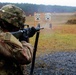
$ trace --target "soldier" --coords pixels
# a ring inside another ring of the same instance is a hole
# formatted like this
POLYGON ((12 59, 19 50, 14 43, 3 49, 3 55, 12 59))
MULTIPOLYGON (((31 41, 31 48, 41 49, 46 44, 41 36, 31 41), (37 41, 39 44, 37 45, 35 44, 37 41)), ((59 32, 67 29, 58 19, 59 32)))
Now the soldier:
MULTIPOLYGON (((20 47, 17 45, 9 41, 9 43, 5 42, 5 40, 1 39, 0 40, 0 65, 1 63, 0 68, 0 75, 16 75, 14 74, 19 75, 15 72, 16 73, 11 72, 12 67, 11 69, 4 69, 6 68, 2 66, 7 65, 8 66, 7 64, 11 64, 14 62, 15 62, 21 65, 29 64, 30 63, 32 59, 33 47, 32 48, 31 44, 28 43, 24 40, 20 41, 22 45, 22 47, 20 47), (8 63, 6 64, 6 61, 8 63)), ((18 30, 23 28, 24 26, 26 16, 25 15, 21 8, 18 7, 14 5, 8 4, 10 5, 7 5, 3 6, 0 10, 0 37, 1 37, 7 32, 17 31, 18 30)))

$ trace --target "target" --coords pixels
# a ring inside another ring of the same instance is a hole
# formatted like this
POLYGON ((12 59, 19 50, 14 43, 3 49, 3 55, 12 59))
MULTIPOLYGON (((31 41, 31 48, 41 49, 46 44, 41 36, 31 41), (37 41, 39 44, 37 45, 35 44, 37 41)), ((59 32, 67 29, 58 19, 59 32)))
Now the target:
POLYGON ((51 13, 45 13, 45 20, 51 20, 51 13))
POLYGON ((40 15, 41 14, 37 13, 34 15, 35 21, 39 21, 40 19, 40 15))

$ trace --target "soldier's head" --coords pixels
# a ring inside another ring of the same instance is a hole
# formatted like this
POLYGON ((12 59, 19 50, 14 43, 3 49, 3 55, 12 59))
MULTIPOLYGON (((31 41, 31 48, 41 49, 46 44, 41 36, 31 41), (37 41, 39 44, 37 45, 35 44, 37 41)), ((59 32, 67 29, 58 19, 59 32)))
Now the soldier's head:
POLYGON ((5 27, 9 27, 14 28, 12 27, 20 29, 24 27, 25 19, 26 16, 25 15, 24 11, 20 8, 14 5, 8 4, 10 5, 7 5, 3 6, 0 10, 0 19, 4 21, 9 23, 9 25, 4 25, 5 27))

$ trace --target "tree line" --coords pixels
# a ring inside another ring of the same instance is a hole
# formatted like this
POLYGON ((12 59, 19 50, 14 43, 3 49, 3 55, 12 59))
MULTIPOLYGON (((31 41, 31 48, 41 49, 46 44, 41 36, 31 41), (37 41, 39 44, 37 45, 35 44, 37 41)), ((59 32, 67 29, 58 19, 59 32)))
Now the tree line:
POLYGON ((50 12, 51 13, 58 13, 71 12, 76 12, 76 7, 69 6, 65 6, 53 5, 39 5, 35 4, 21 3, 0 3, 0 8, 5 5, 8 4, 13 4, 23 9, 28 17, 28 15, 34 15, 34 12, 41 13, 41 12, 46 13, 50 12))

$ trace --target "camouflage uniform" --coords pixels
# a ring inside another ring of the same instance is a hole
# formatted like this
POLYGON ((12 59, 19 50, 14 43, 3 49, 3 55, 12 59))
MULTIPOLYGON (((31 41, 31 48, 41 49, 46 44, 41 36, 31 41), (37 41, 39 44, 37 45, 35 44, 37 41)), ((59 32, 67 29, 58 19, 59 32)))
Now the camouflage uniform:
MULTIPOLYGON (((0 60, 1 58, 0 63, 0 75, 18 75, 17 71, 16 73, 17 68, 13 69, 8 67, 8 65, 7 66, 8 69, 5 69, 5 67, 3 67, 7 61, 7 64, 9 64, 9 62, 12 63, 13 61, 17 61, 18 64, 22 65, 29 64, 30 63, 32 59, 32 55, 33 47, 30 45, 32 44, 30 44, 25 41, 21 41, 21 42, 23 46, 22 48, 17 46, 13 46, 15 45, 10 42, 9 44, 5 42, 5 41, 0 39, 0 58, 1 56, 0 60)), ((25 16, 23 11, 21 11, 23 10, 13 5, 6 5, 2 7, 0 11, 0 15, 1 19, 3 19, 10 23, 13 23, 11 24, 17 27, 21 28, 24 26, 22 26, 25 21, 25 16)), ((0 30, 0 36, 3 36, 4 32, 5 33, 1 28, 0 30)))
POLYGON ((23 12, 22 9, 16 6, 12 5, 6 5, 2 7, 0 11, 2 12, 0 15, 2 19, 6 20, 8 22, 17 27, 22 27, 23 23, 24 24, 26 17, 25 12, 24 14, 24 10, 23 12))

